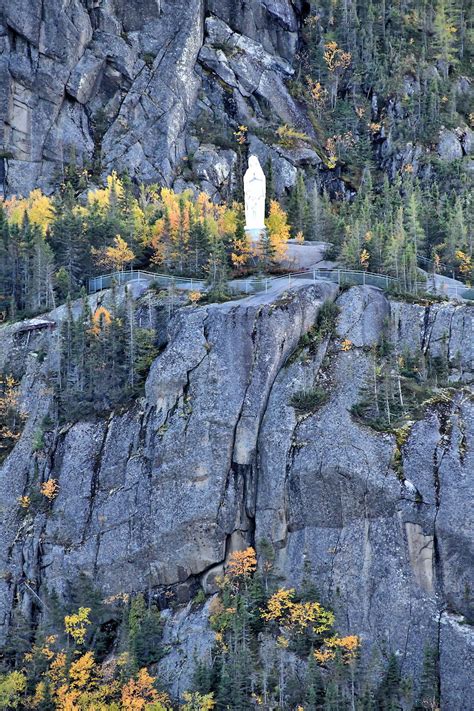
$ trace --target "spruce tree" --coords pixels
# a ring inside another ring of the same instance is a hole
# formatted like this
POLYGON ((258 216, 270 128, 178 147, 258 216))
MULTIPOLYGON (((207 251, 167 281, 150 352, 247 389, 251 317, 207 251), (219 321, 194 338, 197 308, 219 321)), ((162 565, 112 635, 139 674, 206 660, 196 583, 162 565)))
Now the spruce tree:
POLYGON ((308 197, 303 174, 301 171, 297 177, 296 183, 291 193, 288 211, 288 218, 290 225, 292 238, 295 238, 297 234, 301 232, 305 235, 308 224, 309 207, 308 202, 308 197))
POLYGON ((269 157, 266 164, 265 168, 266 180, 266 193, 265 212, 265 216, 268 217, 270 208, 271 201, 275 199, 275 183, 273 167, 273 163, 271 157, 269 157))
POLYGON ((395 654, 391 654, 384 677, 377 691, 377 700, 378 708, 382 711, 397 711, 399 708, 399 699, 401 680, 400 666, 397 658, 395 654))
POLYGON ((439 656, 437 650, 433 647, 426 647, 424 654, 423 669, 422 671, 419 698, 415 707, 416 711, 421 711, 427 708, 437 708, 439 705, 439 656))

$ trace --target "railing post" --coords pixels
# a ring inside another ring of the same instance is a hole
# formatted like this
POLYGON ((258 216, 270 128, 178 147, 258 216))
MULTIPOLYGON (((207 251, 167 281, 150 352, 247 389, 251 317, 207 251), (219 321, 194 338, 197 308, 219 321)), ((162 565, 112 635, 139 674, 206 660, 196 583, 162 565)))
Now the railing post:
POLYGON ((337 272, 338 282, 339 287, 341 283, 341 273, 339 268, 337 272))
POLYGON ((386 288, 388 291, 389 283, 388 276, 385 276, 386 284, 386 288))
POLYGON ((313 270, 313 282, 317 281, 316 280, 315 270, 313 270))
POLYGON ((363 285, 367 284, 366 283, 366 273, 367 272, 363 271, 363 285))

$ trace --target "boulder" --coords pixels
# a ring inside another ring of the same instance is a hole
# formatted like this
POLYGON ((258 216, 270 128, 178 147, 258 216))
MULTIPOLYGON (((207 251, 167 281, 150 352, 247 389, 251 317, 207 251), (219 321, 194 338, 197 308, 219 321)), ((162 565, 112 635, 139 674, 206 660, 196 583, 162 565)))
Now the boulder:
POLYGON ((457 135, 453 130, 443 129, 440 134, 438 145, 438 154, 442 160, 450 161, 462 158, 463 152, 461 144, 457 135))

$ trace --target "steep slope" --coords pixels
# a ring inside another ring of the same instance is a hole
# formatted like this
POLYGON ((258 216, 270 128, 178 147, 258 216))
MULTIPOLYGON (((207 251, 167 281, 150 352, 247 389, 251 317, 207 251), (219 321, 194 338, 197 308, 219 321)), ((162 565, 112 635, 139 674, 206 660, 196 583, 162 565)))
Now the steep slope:
MULTIPOLYGON (((42 447, 37 447, 37 433, 51 404, 48 372, 53 367, 58 330, 28 334, 17 325, 2 328, 1 362, 4 369, 23 369, 22 388, 24 405, 29 414, 23 435, 1 468, 1 623, 4 642, 14 613, 21 611, 33 626, 49 615, 44 602, 53 591, 67 600, 81 573, 92 579, 103 597, 145 591, 167 607, 170 600, 184 604, 201 588, 209 595, 230 551, 252 544, 259 550, 270 541, 276 553, 275 570, 287 586, 300 584, 304 573, 312 578, 323 599, 333 604, 340 629, 358 631, 365 655, 378 667, 394 651, 400 658, 403 674, 419 679, 426 647, 438 650, 442 707, 455 711, 474 701, 468 670, 474 646, 472 599, 472 506, 474 432, 473 401, 468 386, 473 374, 472 307, 447 303, 424 306, 389 301, 378 289, 357 287, 338 295, 336 285, 322 283, 220 305, 179 309, 169 323, 166 347, 154 362, 146 383, 146 395, 129 409, 95 421, 86 421, 44 430, 42 447), (372 376, 374 347, 385 337, 406 355, 421 350, 427 358, 447 358, 454 388, 425 407, 424 415, 404 431, 404 438, 372 430, 349 414, 372 376), (301 343, 326 299, 335 300, 341 310, 335 335, 310 348, 301 343), (328 393, 327 403, 303 413, 294 407, 294 395, 316 383, 328 393), (60 491, 49 506, 34 504, 41 481, 56 478, 60 491), (19 505, 19 498, 28 495, 33 503, 25 513, 19 505)), ((159 671, 177 694, 187 688, 196 656, 204 655, 212 641, 206 625, 208 606, 199 611, 189 606, 174 614, 168 611, 164 637, 170 649, 159 671)), ((64 316, 64 309, 52 314, 57 320, 64 316)))

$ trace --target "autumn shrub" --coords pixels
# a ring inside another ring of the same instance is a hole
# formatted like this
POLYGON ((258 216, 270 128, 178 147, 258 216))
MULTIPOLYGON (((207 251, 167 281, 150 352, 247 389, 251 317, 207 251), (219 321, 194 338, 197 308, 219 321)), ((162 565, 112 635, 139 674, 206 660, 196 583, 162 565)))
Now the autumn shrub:
POLYGON ((277 129, 277 140, 283 147, 291 149, 297 147, 300 143, 309 141, 308 135, 292 127, 287 124, 284 124, 277 129))

